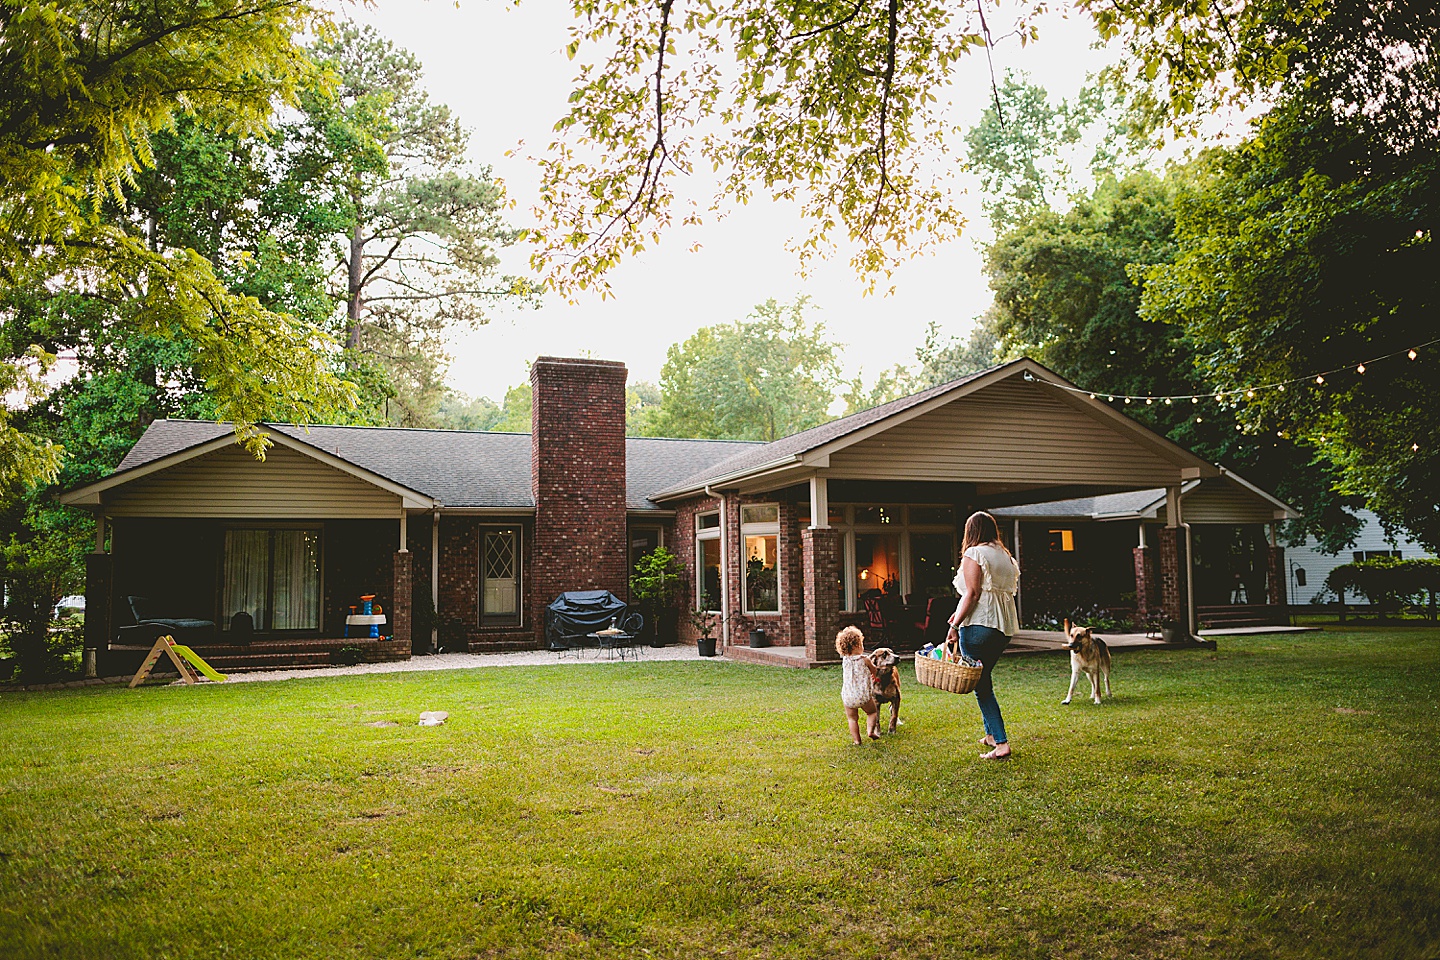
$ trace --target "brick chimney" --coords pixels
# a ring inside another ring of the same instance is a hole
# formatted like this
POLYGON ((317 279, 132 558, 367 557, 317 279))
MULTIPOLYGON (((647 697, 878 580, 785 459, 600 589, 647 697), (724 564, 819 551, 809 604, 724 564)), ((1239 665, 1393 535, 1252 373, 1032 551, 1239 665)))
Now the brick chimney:
POLYGON ((532 620, 538 638, 543 639, 545 606, 564 590, 606 589, 626 599, 628 578, 626 491, 625 395, 627 371, 622 362, 542 357, 532 365, 532 493, 536 508, 532 561, 529 571, 532 620))

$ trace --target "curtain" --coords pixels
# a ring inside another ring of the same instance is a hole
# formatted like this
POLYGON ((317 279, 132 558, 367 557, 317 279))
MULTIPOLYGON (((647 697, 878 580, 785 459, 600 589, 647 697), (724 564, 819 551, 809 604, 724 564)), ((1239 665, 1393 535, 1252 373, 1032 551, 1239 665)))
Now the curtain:
POLYGON ((232 615, 242 611, 249 613, 257 630, 314 630, 319 628, 320 594, 320 535, 318 530, 292 529, 235 529, 226 531, 223 588, 223 622, 226 628, 232 615))
POLYGON ((273 534, 273 618, 271 630, 312 630, 319 628, 319 567, 318 534, 311 530, 275 530, 273 534))
POLYGON ((235 529, 225 531, 225 542, 222 615, 222 627, 227 630, 232 615, 244 611, 253 618, 255 629, 268 629, 265 617, 268 582, 269 552, 269 532, 264 530, 235 529))

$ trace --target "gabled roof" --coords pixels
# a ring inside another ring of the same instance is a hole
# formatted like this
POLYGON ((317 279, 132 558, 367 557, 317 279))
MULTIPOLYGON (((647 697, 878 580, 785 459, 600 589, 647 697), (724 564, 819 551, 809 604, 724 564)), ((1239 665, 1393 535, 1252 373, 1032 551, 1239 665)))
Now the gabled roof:
POLYGON ((1033 360, 1024 357, 898 399, 737 454, 711 466, 654 495, 655 499, 666 500, 693 494, 712 485, 724 484, 812 462, 822 467, 828 454, 1015 375, 1051 384, 1068 403, 1159 454, 1162 458, 1186 469, 1190 476, 1215 475, 1217 468, 1176 443, 1116 411, 1033 360))
MULTIPOLYGON (((531 436, 526 434, 372 427, 265 424, 275 440, 291 448, 344 462, 375 478, 381 478, 450 508, 533 509, 531 478, 531 436)), ((647 496, 720 459, 759 444, 730 441, 627 438, 627 510, 660 510, 647 496)), ((207 421, 165 420, 153 423, 110 477, 69 494, 71 500, 96 487, 106 488, 209 451, 233 436, 232 425, 207 421)))

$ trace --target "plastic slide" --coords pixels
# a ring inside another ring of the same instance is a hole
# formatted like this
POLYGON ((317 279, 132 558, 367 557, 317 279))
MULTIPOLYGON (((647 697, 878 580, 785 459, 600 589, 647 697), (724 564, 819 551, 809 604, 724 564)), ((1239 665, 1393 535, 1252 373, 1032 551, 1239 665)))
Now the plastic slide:
POLYGON ((189 647, 181 644, 175 644, 174 648, 205 677, 214 682, 225 682, 226 676, 219 673, 189 647))

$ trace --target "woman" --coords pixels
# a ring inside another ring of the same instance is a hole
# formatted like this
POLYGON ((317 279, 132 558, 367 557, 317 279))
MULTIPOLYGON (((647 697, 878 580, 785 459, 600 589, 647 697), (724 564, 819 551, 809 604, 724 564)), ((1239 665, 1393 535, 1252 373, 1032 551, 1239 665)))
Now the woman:
POLYGON ((996 520, 986 512, 976 512, 967 520, 964 530, 961 566, 956 575, 953 586, 963 594, 950 623, 947 640, 958 637, 962 653, 983 663, 983 671, 975 690, 986 734, 981 743, 993 748, 981 758, 997 760, 1008 758, 1011 753, 1000 709, 993 690, 992 675, 994 665, 1018 627, 1015 598, 1019 575, 1018 564, 1000 540, 996 520))

